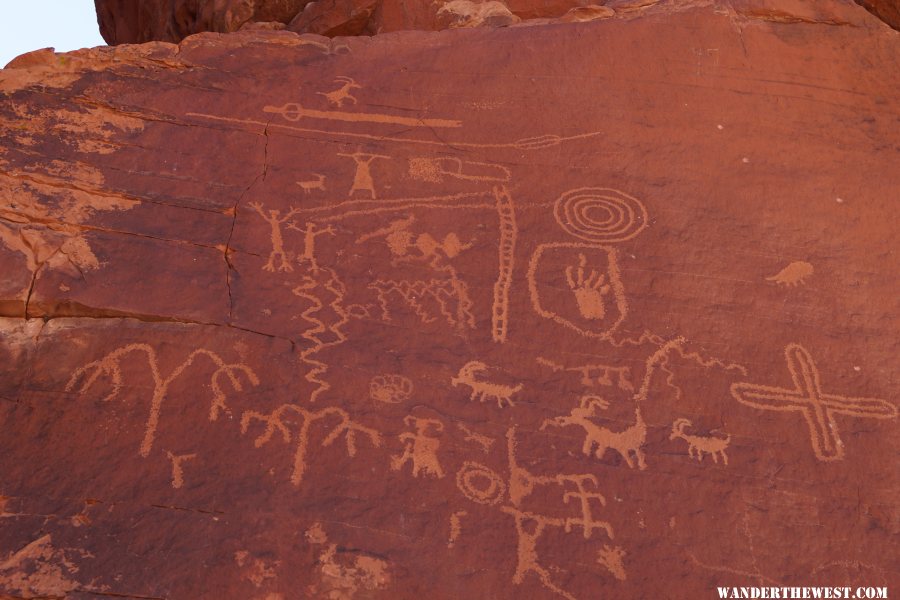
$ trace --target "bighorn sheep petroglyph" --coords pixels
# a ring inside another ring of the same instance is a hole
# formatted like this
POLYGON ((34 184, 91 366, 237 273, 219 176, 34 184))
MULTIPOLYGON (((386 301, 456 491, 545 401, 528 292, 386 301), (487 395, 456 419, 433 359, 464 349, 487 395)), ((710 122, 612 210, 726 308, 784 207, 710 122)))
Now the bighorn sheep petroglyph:
POLYGON ((511 396, 522 389, 522 384, 511 386, 475 380, 476 374, 481 373, 487 370, 487 365, 478 361, 470 361, 461 368, 457 376, 451 379, 451 384, 455 387, 461 384, 469 386, 472 391, 469 399, 484 402, 488 399, 495 399, 501 409, 504 401, 513 406, 511 396))
POLYGON ((690 457, 696 457, 697 461, 702 461, 703 453, 710 454, 715 462, 718 463, 718 456, 721 456, 725 465, 729 463, 725 452, 730 442, 731 438, 729 434, 725 438, 717 437, 709 437, 686 434, 685 429, 692 426, 691 421, 685 418, 679 418, 673 422, 672 432, 669 439, 674 440, 680 438, 686 441, 689 447, 688 449, 690 457))
POLYGON ((620 432, 612 431, 596 424, 589 419, 596 416, 595 408, 608 409, 608 402, 597 396, 588 395, 580 397, 579 406, 572 409, 569 415, 544 420, 540 429, 545 429, 549 424, 560 427, 571 426, 581 426, 587 434, 581 451, 588 456, 593 452, 598 459, 603 457, 607 449, 612 449, 619 453, 630 468, 646 469, 642 447, 645 442, 647 429, 640 412, 640 406, 635 406, 635 424, 620 432), (596 451, 592 450, 595 444, 597 446, 596 451))

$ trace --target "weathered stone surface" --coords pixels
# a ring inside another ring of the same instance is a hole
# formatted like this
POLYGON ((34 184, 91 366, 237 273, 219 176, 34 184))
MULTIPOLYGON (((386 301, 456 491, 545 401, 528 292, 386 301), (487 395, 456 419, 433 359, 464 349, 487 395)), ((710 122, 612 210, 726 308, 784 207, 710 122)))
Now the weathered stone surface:
POLYGON ((619 2, 571 13, 604 17, 585 22, 332 39, 283 31, 248 31, 58 55, 46 49, 21 57, 0 74, 0 595, 16 598, 221 598, 279 600, 299 598, 713 598, 716 585, 898 585, 897 355, 900 350, 896 199, 900 183, 900 36, 852 3, 794 4, 744 0, 687 7, 619 2))

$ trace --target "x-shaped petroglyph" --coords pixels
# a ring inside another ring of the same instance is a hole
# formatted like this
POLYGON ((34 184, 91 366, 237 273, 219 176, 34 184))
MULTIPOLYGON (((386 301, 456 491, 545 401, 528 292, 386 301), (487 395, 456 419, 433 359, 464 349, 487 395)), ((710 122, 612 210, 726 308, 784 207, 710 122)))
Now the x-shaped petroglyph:
POLYGON ((844 448, 835 419, 835 415, 889 419, 897 418, 897 407, 883 400, 867 398, 855 398, 823 393, 820 380, 820 373, 809 352, 798 344, 789 344, 785 350, 786 361, 795 387, 791 389, 752 384, 743 382, 732 385, 731 390, 734 397, 742 404, 765 410, 800 412, 806 420, 809 428, 812 446, 817 458, 822 461, 841 460, 844 456, 844 448))

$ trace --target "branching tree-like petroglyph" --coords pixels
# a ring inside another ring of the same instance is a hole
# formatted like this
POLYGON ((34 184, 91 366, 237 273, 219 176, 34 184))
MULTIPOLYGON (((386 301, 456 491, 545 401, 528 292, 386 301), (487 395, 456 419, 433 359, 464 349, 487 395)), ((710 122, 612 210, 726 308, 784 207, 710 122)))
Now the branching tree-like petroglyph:
POLYGON ((470 400, 478 400, 483 403, 488 400, 495 400, 499 408, 503 407, 504 402, 513 407, 512 396, 523 388, 523 384, 518 384, 514 386, 504 385, 476 379, 479 374, 485 373, 488 369, 487 364, 477 361, 471 361, 462 367, 456 377, 451 378, 451 384, 455 387, 463 384, 471 389, 470 400))
POLYGON ((307 222, 305 228, 301 229, 293 223, 289 223, 286 227, 303 233, 303 249, 303 253, 298 256, 298 262, 302 265, 308 263, 311 271, 317 272, 319 269, 315 254, 315 246, 316 238, 321 235, 335 235, 335 229, 330 225, 321 229, 317 229, 318 225, 313 222, 307 222))
POLYGON ((646 469, 645 456, 642 448, 646 440, 647 428, 641 414, 639 405, 634 406, 635 424, 622 431, 614 431, 598 425, 590 419, 597 417, 596 408, 607 409, 609 405, 607 401, 597 396, 585 395, 580 398, 579 405, 573 408, 569 415, 544 420, 541 426, 542 431, 549 425, 560 427, 579 426, 585 431, 585 438, 581 451, 586 455, 592 454, 600 460, 608 449, 612 449, 619 453, 629 467, 633 468, 646 469))
POLYGON ((140 455, 144 457, 149 455, 155 439, 163 401, 167 398, 169 387, 178 377, 200 357, 206 357, 217 367, 211 376, 210 383, 213 393, 209 414, 209 421, 216 421, 221 411, 228 410, 225 401, 225 392, 221 385, 221 378, 225 376, 237 392, 242 391, 241 374, 254 386, 259 385, 259 379, 251 368, 244 364, 227 364, 218 354, 202 348, 193 351, 165 377, 161 374, 156 351, 148 344, 135 343, 120 347, 100 359, 80 367, 73 372, 65 389, 70 392, 77 388, 79 393, 85 393, 103 377, 109 377, 113 390, 102 400, 107 401, 117 398, 123 386, 122 360, 132 352, 142 353, 146 356, 150 373, 153 381, 154 389, 150 402, 150 410, 143 439, 140 446, 140 455))
POLYGON ((382 444, 381 434, 377 430, 355 423, 344 409, 330 406, 313 412, 295 404, 284 404, 269 414, 246 410, 241 417, 241 430, 245 435, 255 421, 265 423, 265 431, 254 440, 254 445, 258 448, 269 442, 276 431, 280 433, 284 442, 288 443, 294 440, 296 444, 290 481, 295 486, 299 486, 303 479, 307 466, 306 458, 312 427, 316 422, 324 422, 331 417, 337 418, 338 422, 321 442, 322 447, 329 446, 344 434, 348 456, 352 457, 356 456, 356 433, 368 437, 373 446, 378 447, 382 444), (301 421, 296 433, 292 433, 290 425, 297 417, 301 421))
POLYGON ((794 387, 790 389, 742 382, 733 384, 731 388, 732 395, 741 404, 763 410, 781 412, 799 412, 807 422, 812 448, 819 461, 843 460, 845 451, 835 416, 840 415, 862 418, 896 419, 898 415, 897 407, 887 401, 873 398, 856 398, 824 393, 822 389, 819 370, 808 351, 799 344, 791 343, 785 349, 785 357, 794 387))
POLYGON ((182 487, 184 482, 184 478, 183 463, 196 458, 197 454, 193 453, 192 454, 176 455, 169 451, 165 452, 172 464, 172 487, 177 489, 182 487))
POLYGON ((443 431, 444 427, 443 423, 437 419, 421 418, 410 415, 404 417, 404 423, 415 428, 415 432, 402 432, 398 437, 404 444, 404 449, 401 455, 391 457, 391 470, 399 471, 408 462, 412 461, 412 475, 418 478, 420 471, 424 475, 440 478, 444 478, 444 473, 439 461, 437 454, 440 444, 439 438, 428 435, 432 433, 439 433, 443 431), (434 431, 429 431, 430 427, 434 431))
POLYGON ((674 440, 680 438, 687 442, 689 456, 697 458, 698 462, 702 461, 703 453, 707 453, 712 457, 713 461, 717 463, 720 455, 724 464, 728 466, 728 460, 726 452, 731 440, 731 435, 726 435, 725 437, 707 436, 699 436, 686 433, 686 429, 693 426, 691 421, 685 418, 680 418, 673 422, 672 431, 670 435, 670 440, 674 440))

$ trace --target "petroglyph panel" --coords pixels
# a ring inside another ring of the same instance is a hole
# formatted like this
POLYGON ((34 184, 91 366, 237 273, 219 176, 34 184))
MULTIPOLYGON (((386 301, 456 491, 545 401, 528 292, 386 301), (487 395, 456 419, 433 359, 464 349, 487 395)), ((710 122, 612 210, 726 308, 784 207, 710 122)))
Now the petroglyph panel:
POLYGON ((841 15, 765 18, 736 6, 617 4, 603 21, 331 40, 278 31, 193 36, 179 45, 124 46, 64 55, 41 50, 0 75, 0 596, 250 599, 350 598, 704 598, 721 585, 894 585, 898 379, 895 240, 896 132, 896 40, 873 24, 841 15))

